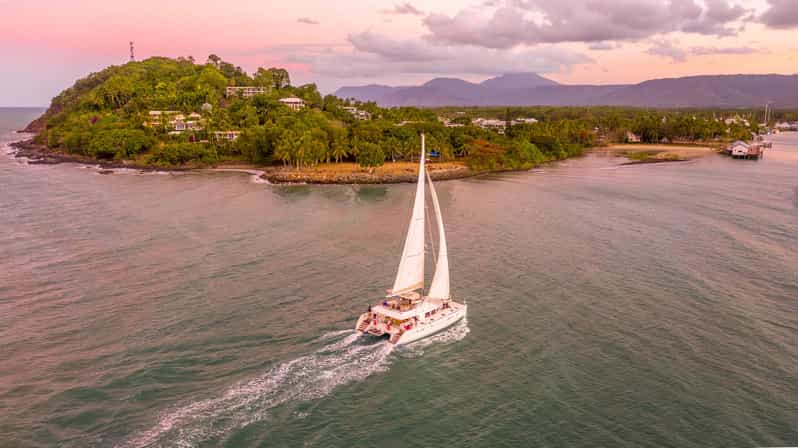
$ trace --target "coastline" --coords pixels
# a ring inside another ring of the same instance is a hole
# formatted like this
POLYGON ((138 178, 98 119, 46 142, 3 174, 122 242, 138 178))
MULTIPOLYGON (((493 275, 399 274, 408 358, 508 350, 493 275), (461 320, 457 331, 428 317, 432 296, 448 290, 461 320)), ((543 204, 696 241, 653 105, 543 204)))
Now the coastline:
POLYGON ((616 157, 626 157, 628 161, 620 164, 624 166, 644 164, 670 163, 673 162, 687 162, 719 152, 709 144, 615 144, 604 147, 597 147, 589 150, 594 153, 601 153, 616 157))
MULTIPOLYGON (((358 167, 353 163, 330 164, 298 170, 292 167, 245 164, 239 162, 212 166, 181 166, 163 167, 139 164, 132 161, 104 160, 56 151, 35 143, 31 137, 8 143, 13 157, 27 159, 30 165, 52 165, 67 163, 97 166, 99 174, 112 174, 115 169, 137 170, 143 172, 239 172, 257 176, 264 181, 273 184, 383 184, 414 183, 417 179, 417 173, 413 172, 414 163, 390 163, 370 170, 358 167)), ((485 173, 473 171, 461 163, 431 163, 429 173, 433 180, 440 181, 466 178, 485 173)))
POLYGON ((96 166, 102 170, 125 169, 133 169, 143 171, 173 171, 178 172, 196 169, 196 167, 174 167, 164 168, 138 164, 130 161, 104 160, 83 156, 55 151, 33 142, 33 139, 30 138, 8 143, 8 146, 13 149, 12 156, 16 158, 23 158, 28 159, 28 164, 35 165, 54 165, 64 163, 70 163, 96 166))
MULTIPOLYGON (((323 165, 299 170, 289 167, 265 167, 262 177, 271 183, 278 184, 304 183, 309 184, 382 184, 415 183, 418 175, 413 162, 389 163, 371 170, 357 167, 355 164, 347 163, 323 165)), ((471 177, 482 173, 476 173, 462 163, 429 163, 427 166, 430 177, 434 180, 438 181, 459 179, 471 177)))
MULTIPOLYGON (((191 172, 220 173, 239 172, 252 175, 268 184, 338 184, 353 185, 413 183, 417 180, 414 162, 389 162, 382 166, 371 169, 362 168, 353 163, 331 163, 300 169, 288 166, 258 165, 237 162, 210 166, 178 166, 164 167, 141 164, 133 161, 105 160, 55 151, 33 142, 32 137, 8 143, 13 157, 27 159, 30 165, 50 165, 68 163, 97 166, 99 174, 113 174, 117 169, 136 170, 142 172, 169 172, 182 173, 191 172)), ((715 149, 706 145, 662 145, 640 144, 618 144, 610 146, 589 148, 588 152, 605 154, 629 159, 619 165, 630 165, 681 162, 685 162, 716 153, 715 149)), ((429 173, 434 181, 454 180, 509 171, 503 170, 479 172, 472 170, 461 162, 429 163, 429 173)))

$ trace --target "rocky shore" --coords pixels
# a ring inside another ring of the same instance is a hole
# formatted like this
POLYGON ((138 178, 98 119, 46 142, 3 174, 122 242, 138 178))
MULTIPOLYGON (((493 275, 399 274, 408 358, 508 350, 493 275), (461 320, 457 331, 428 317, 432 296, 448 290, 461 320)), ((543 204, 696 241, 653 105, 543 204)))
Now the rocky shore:
MULTIPOLYGON (((127 169, 136 169, 144 171, 163 171, 163 168, 137 164, 131 161, 104 160, 52 150, 42 145, 36 143, 31 139, 10 143, 9 146, 14 149, 13 155, 18 158, 24 158, 28 159, 28 163, 34 165, 53 165, 63 163, 73 163, 91 165, 96 165, 106 172, 102 174, 109 174, 109 170, 126 168, 127 169)), ((172 171, 183 171, 191 169, 178 167, 169 170, 172 171)))
MULTIPOLYGON (((417 182, 417 173, 411 171, 399 172, 385 172, 381 171, 369 172, 365 170, 349 172, 330 172, 322 170, 300 170, 270 167, 266 168, 262 178, 273 184, 294 184, 298 183, 317 184, 382 184, 413 183, 417 182)), ((466 178, 477 174, 464 165, 455 167, 436 169, 433 163, 428 165, 431 178, 436 181, 466 178)))

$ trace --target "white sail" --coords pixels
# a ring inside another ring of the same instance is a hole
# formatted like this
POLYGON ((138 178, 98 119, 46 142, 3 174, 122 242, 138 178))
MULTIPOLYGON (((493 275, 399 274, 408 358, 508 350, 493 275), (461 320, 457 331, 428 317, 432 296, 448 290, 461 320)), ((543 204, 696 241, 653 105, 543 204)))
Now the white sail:
POLYGON ((436 191, 431 179, 427 173, 431 196, 438 226, 439 240, 439 249, 435 272, 429 292, 427 297, 446 300, 450 298, 450 280, 448 258, 447 247, 444 228, 441 211, 436 191))
POLYGON ((424 287, 424 257, 425 205, 425 191, 424 187, 425 169, 425 142, 423 133, 421 139, 422 146, 415 200, 412 214, 403 251, 398 270, 391 294, 399 294, 424 287))

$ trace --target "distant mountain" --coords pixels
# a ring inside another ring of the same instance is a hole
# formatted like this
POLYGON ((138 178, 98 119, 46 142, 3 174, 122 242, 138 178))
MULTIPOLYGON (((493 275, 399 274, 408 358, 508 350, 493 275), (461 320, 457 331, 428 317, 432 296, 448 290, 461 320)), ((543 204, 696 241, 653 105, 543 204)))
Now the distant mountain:
POLYGON ((382 85, 371 84, 371 85, 352 87, 342 87, 335 92, 335 95, 341 98, 356 98, 361 101, 367 102, 368 101, 379 101, 382 97, 399 88, 400 87, 394 87, 382 85))
POLYGON ((710 75, 645 81, 639 84, 627 86, 595 100, 594 104, 625 105, 655 107, 735 107, 758 106, 769 102, 778 107, 798 107, 798 75, 710 75))
POLYGON ((554 81, 541 76, 535 73, 516 73, 514 74, 506 74, 483 81, 480 85, 490 89, 525 89, 549 86, 555 86, 560 85, 554 81))
POLYGON ((449 106, 496 106, 549 105, 553 106, 586 105, 617 105, 621 106, 679 108, 688 107, 741 107, 756 106, 769 102, 776 107, 798 107, 798 75, 714 75, 652 80, 632 85, 562 85, 533 73, 521 73, 495 77, 478 84, 454 78, 436 78, 420 86, 410 87, 369 86, 361 87, 345 87, 336 92, 337 96, 358 99, 362 101, 374 101, 383 106, 415 106, 426 107, 449 106))

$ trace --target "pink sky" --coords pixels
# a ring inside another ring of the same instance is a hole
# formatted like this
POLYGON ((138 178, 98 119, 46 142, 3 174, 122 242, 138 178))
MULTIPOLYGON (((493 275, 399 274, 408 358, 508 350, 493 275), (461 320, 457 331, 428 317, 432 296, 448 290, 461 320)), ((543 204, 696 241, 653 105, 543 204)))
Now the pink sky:
POLYGON ((18 1, 0 0, 0 55, 4 62, 0 77, 0 106, 47 105, 50 98, 87 73, 127 61, 128 41, 134 40, 138 59, 154 56, 194 56, 199 62, 212 52, 250 71, 261 65, 289 67, 295 84, 315 81, 323 91, 330 92, 341 86, 366 83, 413 84, 438 76, 454 76, 476 81, 505 72, 536 71, 563 83, 631 83, 653 78, 701 74, 798 72, 798 14, 793 15, 794 0, 542 0, 485 2, 462 0, 393 2, 356 0, 275 2, 247 0, 232 2, 193 0, 118 2, 91 0, 36 0, 18 1))

